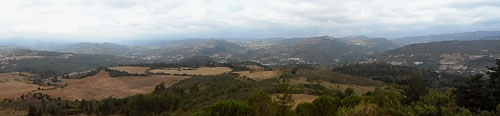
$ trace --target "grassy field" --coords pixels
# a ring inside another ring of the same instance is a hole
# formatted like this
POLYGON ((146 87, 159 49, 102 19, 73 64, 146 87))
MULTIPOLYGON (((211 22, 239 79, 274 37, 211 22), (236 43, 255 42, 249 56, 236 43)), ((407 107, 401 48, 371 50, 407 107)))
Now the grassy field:
POLYGON ((311 82, 318 81, 322 81, 320 80, 326 81, 331 83, 344 84, 350 84, 364 86, 383 86, 384 82, 371 79, 363 77, 356 76, 339 73, 327 70, 318 70, 300 69, 302 70, 298 70, 296 75, 300 77, 305 77, 307 81, 311 82))
POLYGON ((118 66, 116 67, 109 67, 109 69, 115 70, 129 72, 127 73, 132 73, 145 74, 147 69, 149 69, 149 67, 144 67, 128 66, 118 66))
POLYGON ((22 94, 26 94, 37 90, 39 86, 34 84, 30 84, 26 78, 27 77, 20 76, 15 73, 4 73, 0 74, 0 99, 11 98, 9 99, 19 98, 22 94))
POLYGON ((240 77, 244 77, 249 78, 255 80, 261 80, 273 78, 276 78, 280 76, 280 72, 278 71, 237 71, 239 72, 234 72, 240 75, 240 77))
POLYGON ((184 67, 185 68, 174 68, 158 69, 150 70, 150 72, 155 73, 162 73, 179 74, 197 75, 215 75, 224 73, 232 71, 233 70, 227 67, 204 67, 196 68, 189 70, 188 69, 184 67))
POLYGON ((356 93, 360 94, 365 93, 369 91, 373 91, 376 87, 380 87, 385 86, 384 82, 374 80, 367 78, 339 73, 327 70, 316 70, 300 69, 302 70, 298 70, 296 75, 299 78, 295 78, 291 79, 291 83, 294 84, 319 84, 329 89, 337 90, 339 91, 343 91, 348 88, 353 88, 356 93))
POLYGON ((101 70, 97 75, 81 79, 60 79, 63 81, 59 84, 68 84, 68 86, 62 89, 48 90, 42 91, 45 93, 50 95, 54 97, 60 97, 64 99, 71 100, 80 99, 104 99, 110 96, 117 98, 123 98, 132 95, 139 94, 150 93, 154 90, 155 86, 163 82, 165 83, 166 87, 168 87, 180 81, 191 77, 187 76, 170 76, 166 75, 140 76, 131 76, 111 78, 107 72, 101 70))
MULTIPOLYGON (((315 100, 315 99, 319 97, 314 95, 300 94, 293 94, 292 97, 293 98, 295 103, 293 107, 294 108, 296 108, 298 104, 307 102, 311 102, 315 100)), ((278 95, 281 95, 279 94, 273 94, 272 96, 273 100, 276 100, 278 95)))

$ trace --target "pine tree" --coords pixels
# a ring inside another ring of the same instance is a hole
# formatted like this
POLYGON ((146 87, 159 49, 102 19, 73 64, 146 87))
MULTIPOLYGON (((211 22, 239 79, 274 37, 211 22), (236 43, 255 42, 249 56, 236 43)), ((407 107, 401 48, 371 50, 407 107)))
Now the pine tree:
POLYGON ((458 105, 468 108, 474 111, 477 111, 481 109, 484 110, 492 110, 494 109, 496 105, 492 102, 493 100, 490 96, 490 91, 487 87, 487 83, 485 79, 484 80, 484 75, 479 74, 467 80, 466 79, 465 85, 458 87, 457 92, 456 101, 458 105))
POLYGON ((280 76, 280 82, 278 85, 279 93, 281 93, 277 96, 277 100, 274 102, 279 106, 277 114, 279 116, 286 116, 290 114, 291 112, 291 107, 295 105, 294 100, 292 96, 293 94, 294 89, 293 88, 290 84, 289 82, 290 80, 288 79, 292 77, 291 76, 286 74, 284 74, 280 76))
POLYGON ((497 59, 496 62, 497 67, 488 67, 487 75, 489 76, 489 89, 491 90, 491 94, 490 97, 493 97, 491 98, 495 100, 491 102, 495 102, 493 103, 498 104, 500 103, 500 59, 497 59))
POLYGON ((404 94, 406 97, 405 102, 408 104, 412 102, 418 101, 420 97, 420 96, 424 96, 427 92, 427 87, 426 89, 425 83, 423 79, 419 77, 413 77, 415 78, 411 78, 408 83, 408 89, 406 89, 404 90, 404 94))
POLYGON ((324 95, 319 97, 312 102, 313 110, 313 114, 316 116, 335 116, 335 114, 338 109, 341 105, 341 100, 337 98, 333 98, 329 96, 324 95))
POLYGON ((30 105, 28 112, 28 116, 41 116, 41 114, 40 113, 34 105, 30 105))
POLYGON ((164 91, 166 90, 165 83, 163 82, 157 85, 156 86, 153 93, 156 95, 158 95, 164 91))
POLYGON ((274 106, 272 102, 272 98, 266 93, 263 91, 257 91, 250 96, 248 100, 247 99, 249 106, 254 110, 253 114, 254 112, 253 116, 272 116, 276 115, 274 106))

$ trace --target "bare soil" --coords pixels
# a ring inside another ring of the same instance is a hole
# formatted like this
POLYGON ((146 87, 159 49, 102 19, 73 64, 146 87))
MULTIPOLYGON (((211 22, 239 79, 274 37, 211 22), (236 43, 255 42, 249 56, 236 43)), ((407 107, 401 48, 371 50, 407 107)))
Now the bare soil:
POLYGON ((20 76, 15 73, 3 73, 1 74, 0 75, 0 99, 6 99, 4 98, 14 99, 19 98, 21 95, 30 93, 30 92, 38 90, 39 86, 35 84, 30 84, 26 77, 20 76))

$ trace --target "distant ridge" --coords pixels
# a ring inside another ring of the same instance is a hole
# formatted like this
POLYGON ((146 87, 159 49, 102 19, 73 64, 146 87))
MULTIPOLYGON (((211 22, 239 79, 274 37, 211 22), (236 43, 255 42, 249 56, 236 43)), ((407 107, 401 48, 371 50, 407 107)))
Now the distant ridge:
POLYGON ((500 36, 500 31, 476 31, 474 32, 452 33, 448 34, 446 34, 428 35, 422 36, 416 36, 399 38, 392 40, 395 42, 406 45, 419 43, 423 43, 441 41, 460 40, 479 40, 483 38, 495 36, 500 36))

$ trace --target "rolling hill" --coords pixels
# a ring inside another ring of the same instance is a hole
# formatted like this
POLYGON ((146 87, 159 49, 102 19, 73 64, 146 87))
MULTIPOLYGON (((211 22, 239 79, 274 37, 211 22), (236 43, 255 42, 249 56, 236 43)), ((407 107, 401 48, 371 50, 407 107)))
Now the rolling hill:
POLYGON ((125 56, 144 55, 147 51, 151 50, 150 49, 142 47, 132 46, 128 46, 110 43, 104 42, 106 43, 98 43, 84 42, 80 42, 82 43, 78 43, 62 46, 57 46, 49 48, 48 51, 62 52, 66 53, 87 54, 103 54, 108 55, 125 56))
POLYGON ((464 72, 478 72, 485 69, 487 65, 488 66, 492 66, 495 60, 494 59, 500 58, 500 40, 472 40, 468 41, 447 41, 426 43, 416 44, 406 46, 379 54, 376 55, 370 59, 364 62, 383 62, 395 65, 399 65, 410 66, 440 71, 464 72))
POLYGON ((399 43, 406 45, 419 43, 434 42, 441 41, 460 40, 481 40, 482 38, 486 38, 496 36, 500 36, 500 31, 478 31, 474 32, 465 32, 461 33, 441 34, 435 35, 417 36, 409 37, 397 38, 392 41, 399 43))
POLYGON ((111 66, 123 64, 131 64, 141 62, 138 60, 116 56, 106 55, 92 54, 79 54, 69 53, 49 52, 45 51, 25 50, 15 50, 8 53, 2 54, 2 57, 0 57, 0 72, 29 72, 52 71, 61 73, 76 72, 83 71, 96 68, 98 67, 111 66))

